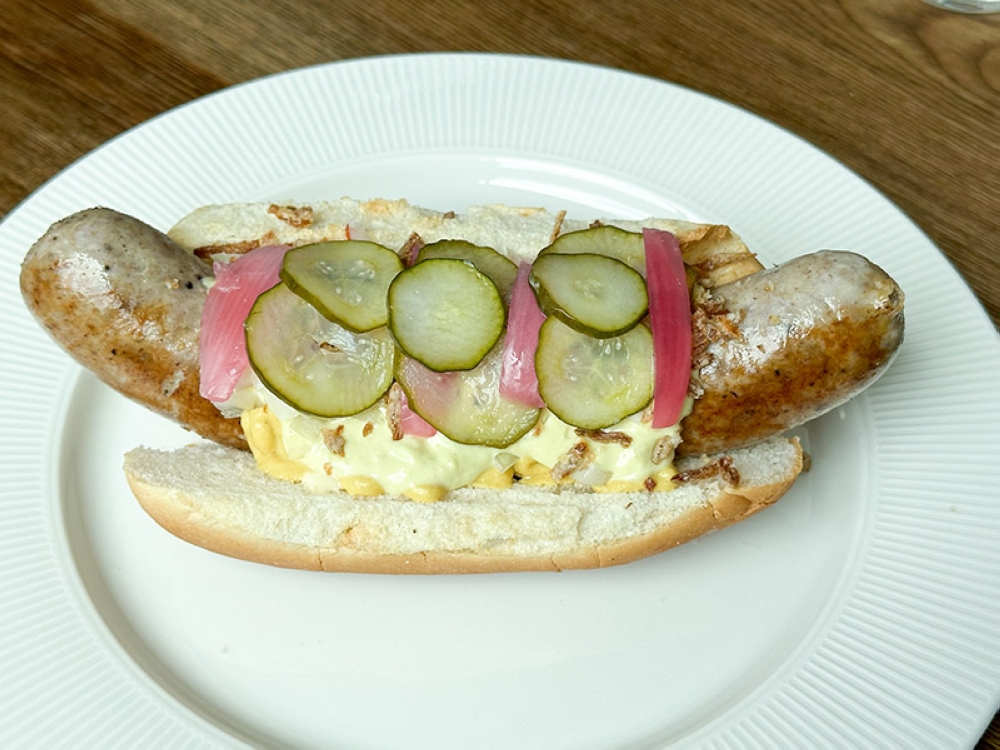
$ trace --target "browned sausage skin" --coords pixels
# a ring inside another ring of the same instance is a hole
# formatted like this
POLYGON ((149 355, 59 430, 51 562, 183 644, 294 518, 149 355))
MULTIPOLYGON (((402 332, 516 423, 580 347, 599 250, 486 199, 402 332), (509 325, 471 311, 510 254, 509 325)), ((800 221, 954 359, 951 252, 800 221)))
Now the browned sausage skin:
POLYGON ((804 423, 844 403, 873 382, 885 370, 903 339, 903 292, 883 270, 858 254, 840 251, 820 251, 717 288, 695 313, 695 364, 697 372, 693 385, 697 392, 692 412, 682 423, 681 454, 716 453, 751 444, 804 423))
POLYGON ((122 394, 208 438, 227 445, 246 448, 238 419, 225 419, 215 406, 199 395, 199 329, 207 288, 201 280, 212 275, 211 267, 144 222, 108 209, 96 208, 82 211, 58 222, 30 249, 22 265, 20 284, 26 304, 47 332, 76 360, 122 394))
MULTIPOLYGON (((697 306, 694 318, 695 399, 692 413, 684 419, 679 454, 719 453, 764 440, 830 410, 864 389, 883 371, 901 342, 903 330, 903 295, 888 274, 854 253, 823 251, 709 290, 697 306)), ((227 419, 199 393, 199 329, 211 267, 161 233, 138 220, 110 209, 84 210, 57 223, 31 248, 22 265, 21 290, 28 306, 48 333, 74 358, 119 392, 213 441, 246 449, 238 419, 227 419)))

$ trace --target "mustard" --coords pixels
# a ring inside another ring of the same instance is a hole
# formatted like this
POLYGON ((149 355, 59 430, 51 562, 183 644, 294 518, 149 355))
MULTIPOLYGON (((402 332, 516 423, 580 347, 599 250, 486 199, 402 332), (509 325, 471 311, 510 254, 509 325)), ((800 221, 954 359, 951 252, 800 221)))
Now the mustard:
POLYGON ((503 471, 490 467, 477 477, 469 486, 476 488, 492 489, 497 490, 510 488, 513 484, 514 480, 514 471, 513 467, 503 471))
POLYGON ((449 489, 441 485, 417 485, 403 492, 403 495, 416 502, 430 503, 439 501, 444 498, 449 489))
POLYGON ((385 491, 378 481, 371 477, 356 475, 350 475, 339 478, 340 488, 354 496, 377 496, 385 493, 385 491))
POLYGON ((246 411, 241 415, 241 426, 245 434, 247 441, 261 471, 274 477, 288 481, 297 482, 301 481, 307 469, 305 465, 290 458, 285 448, 282 436, 282 425, 267 408, 264 406, 246 411))

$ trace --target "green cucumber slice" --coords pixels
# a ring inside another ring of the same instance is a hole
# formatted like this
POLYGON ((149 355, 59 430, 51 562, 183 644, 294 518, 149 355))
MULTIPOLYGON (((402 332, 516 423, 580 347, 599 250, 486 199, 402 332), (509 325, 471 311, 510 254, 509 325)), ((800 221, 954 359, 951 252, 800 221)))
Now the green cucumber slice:
POLYGON ((318 243, 291 249, 285 256, 280 275, 281 280, 293 291, 315 307, 328 319, 355 332, 364 332, 386 325, 387 319, 386 295, 390 283, 403 268, 402 260, 392 250, 372 242, 347 240, 318 243))
POLYGON ((389 328, 403 352, 435 371, 469 370, 475 367, 498 341, 505 326, 505 306, 496 285, 468 261, 453 259, 427 259, 400 273, 393 281, 388 290, 389 328))
POLYGON ((434 258, 448 258, 468 261, 493 281, 505 299, 509 299, 517 273, 517 267, 515 263, 492 248, 475 245, 464 240, 446 239, 426 245, 418 253, 416 262, 434 258))
POLYGON ((385 326, 367 333, 355 333, 326 319, 309 303, 280 283, 258 297, 245 323, 247 349, 250 364, 266 388, 287 403, 300 411, 323 417, 341 417, 356 414, 375 404, 389 388, 393 379, 395 345, 385 326))
POLYGON ((557 316, 568 325, 581 332, 592 336, 605 338, 622 334, 634 327, 647 313, 648 299, 645 281, 639 273, 624 263, 611 257, 587 253, 569 255, 551 254, 538 257, 532 266, 529 280, 536 293, 540 308, 548 316, 557 316))
POLYGON ((539 253, 539 257, 550 254, 594 254, 615 258, 645 276, 645 251, 642 233, 629 232, 610 225, 603 225, 583 230, 563 234, 539 253))
POLYGON ((502 344, 497 344, 476 368, 462 372, 434 372, 410 357, 401 356, 397 363, 396 378, 406 394, 409 407, 441 433, 455 442, 501 448, 509 446, 532 429, 538 421, 541 410, 514 402, 501 396, 499 388, 501 375, 503 349, 502 344))
POLYGON ((550 411, 566 423, 585 429, 601 429, 612 425, 644 408, 652 400, 654 383, 652 334, 645 325, 638 325, 619 337, 596 338, 580 333, 554 317, 549 317, 541 327, 535 361, 540 394, 550 411))

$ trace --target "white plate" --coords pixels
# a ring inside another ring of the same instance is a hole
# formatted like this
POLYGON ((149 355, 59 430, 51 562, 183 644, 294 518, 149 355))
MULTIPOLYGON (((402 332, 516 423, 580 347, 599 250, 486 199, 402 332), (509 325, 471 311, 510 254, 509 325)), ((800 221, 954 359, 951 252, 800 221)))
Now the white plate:
POLYGON ((0 513, 0 746, 141 747, 235 746, 464 748, 751 747, 952 747, 973 744, 1000 701, 1000 507, 994 467, 1000 450, 997 336, 958 275, 918 229, 861 179, 811 146, 748 113, 677 86, 611 70, 546 60, 477 55, 427 55, 360 60, 295 71, 221 92, 161 116, 100 148, 41 188, 0 225, 0 347, 7 390, 0 439, 3 494, 0 513), (51 222, 81 207, 108 204, 163 228, 199 204, 247 199, 311 199, 344 195, 398 197, 446 210, 491 201, 567 208, 577 217, 667 215, 730 223, 768 263, 827 246, 858 250, 890 270, 907 293, 907 340, 891 371, 860 399, 808 427, 813 468, 778 506, 737 526, 649 560, 605 571, 431 578, 319 574, 273 569, 217 556, 180 542, 154 526, 131 498, 120 472, 121 454, 134 444, 179 445, 188 436, 82 374, 32 323, 16 290, 17 263, 51 222))

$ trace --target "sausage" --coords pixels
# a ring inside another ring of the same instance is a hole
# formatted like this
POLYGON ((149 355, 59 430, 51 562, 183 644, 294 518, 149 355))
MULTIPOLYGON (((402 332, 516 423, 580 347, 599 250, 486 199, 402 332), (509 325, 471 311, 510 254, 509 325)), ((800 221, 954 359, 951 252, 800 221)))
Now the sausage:
POLYGON ((202 279, 212 277, 211 267, 158 231, 136 219, 108 209, 96 208, 79 212, 56 223, 28 252, 21 268, 20 285, 24 301, 43 327, 72 357, 117 391, 211 440, 235 447, 247 448, 238 419, 225 418, 213 404, 199 395, 199 329, 207 288, 202 279))
MULTIPOLYGON (((837 251, 823 251, 709 290, 696 305, 693 324, 695 376, 691 384, 696 396, 691 413, 683 420, 679 455, 725 452, 766 439, 831 410, 865 388, 886 368, 903 337, 903 294, 888 275, 860 255, 837 251)), ((44 328, 76 360, 117 391, 215 442, 247 449, 238 419, 228 418, 199 394, 199 331, 211 267, 162 233, 138 220, 107 208, 86 209, 55 224, 29 251, 21 267, 21 290, 27 305, 44 328)))
POLYGON ((691 413, 682 421, 682 439, 678 454, 717 453, 752 444, 802 424, 844 403, 873 382, 887 367, 903 339, 903 293, 889 275, 862 256, 843 251, 819 251, 712 290, 708 299, 696 306, 693 323, 695 376, 691 382, 696 395, 691 413))

